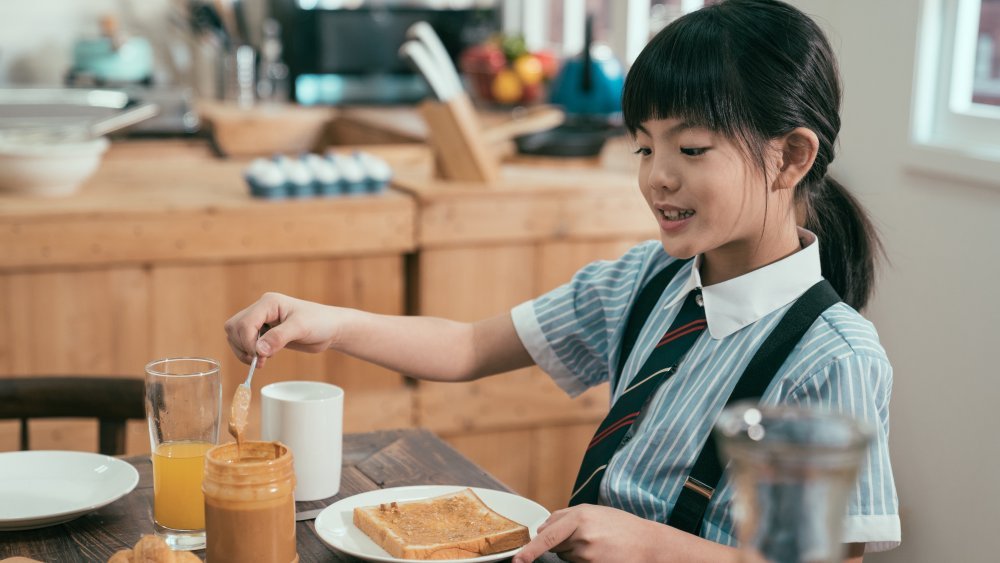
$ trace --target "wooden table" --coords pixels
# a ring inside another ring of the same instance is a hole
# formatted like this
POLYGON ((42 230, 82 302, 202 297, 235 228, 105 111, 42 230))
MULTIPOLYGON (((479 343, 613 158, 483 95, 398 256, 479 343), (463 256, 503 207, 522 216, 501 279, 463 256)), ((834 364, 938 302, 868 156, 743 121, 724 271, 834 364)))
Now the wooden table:
MULTIPOLYGON (((356 494, 381 488, 426 484, 474 486, 509 491, 507 487, 428 431, 410 429, 346 435, 344 439, 344 463, 340 493, 331 499, 297 503, 297 510, 317 508, 356 494)), ((133 456, 125 459, 139 470, 139 484, 129 495, 94 512, 64 524, 34 530, 0 533, 0 559, 17 555, 44 561, 75 562, 104 562, 117 550, 133 546, 143 534, 152 533, 152 472, 149 456, 133 456)), ((357 561, 351 557, 333 551, 317 536, 313 520, 297 523, 296 531, 299 557, 302 563, 318 561, 357 561)), ((556 562, 558 558, 548 553, 541 561, 556 562)), ((204 551, 197 551, 198 555, 204 558, 204 551)))

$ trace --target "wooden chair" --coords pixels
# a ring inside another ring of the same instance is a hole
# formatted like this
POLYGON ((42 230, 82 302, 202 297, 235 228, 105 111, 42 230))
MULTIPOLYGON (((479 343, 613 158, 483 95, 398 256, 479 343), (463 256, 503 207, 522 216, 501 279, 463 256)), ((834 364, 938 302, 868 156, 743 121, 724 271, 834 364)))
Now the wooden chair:
POLYGON ((88 418, 97 418, 99 422, 99 452, 106 455, 121 455, 125 453, 126 419, 145 419, 144 384, 143 379, 87 376, 26 376, 0 378, 0 419, 20 419, 20 450, 29 450, 28 419, 73 417, 88 418))

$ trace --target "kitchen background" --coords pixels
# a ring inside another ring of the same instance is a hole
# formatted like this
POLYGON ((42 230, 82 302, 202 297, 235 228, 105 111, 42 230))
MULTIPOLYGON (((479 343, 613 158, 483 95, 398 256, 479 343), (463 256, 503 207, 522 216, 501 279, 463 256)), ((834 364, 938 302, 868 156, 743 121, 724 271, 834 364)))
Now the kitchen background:
MULTIPOLYGON (((1000 441, 995 433, 1000 424, 1000 381, 996 351, 1000 342, 1000 302, 996 290, 1000 269, 1000 125, 990 125, 994 142, 990 159, 966 160, 961 156, 927 157, 911 140, 918 50, 928 40, 919 37, 922 9, 948 1, 793 0, 794 4, 816 17, 829 34, 840 58, 845 90, 841 149, 833 171, 868 205, 881 231, 889 258, 882 272, 876 297, 867 313, 877 326, 895 368, 891 446, 901 506, 903 545, 895 551, 865 558, 877 562, 997 561, 996 522, 1000 521, 1000 441)), ((42 2, 0 2, 0 84, 62 84, 75 39, 96 32, 99 18, 109 12, 119 13, 122 27, 149 38, 155 46, 160 70, 170 40, 165 18, 170 3, 165 0, 134 2, 107 0, 46 0, 42 2)), ((618 52, 627 57, 627 44, 620 42, 618 52)))

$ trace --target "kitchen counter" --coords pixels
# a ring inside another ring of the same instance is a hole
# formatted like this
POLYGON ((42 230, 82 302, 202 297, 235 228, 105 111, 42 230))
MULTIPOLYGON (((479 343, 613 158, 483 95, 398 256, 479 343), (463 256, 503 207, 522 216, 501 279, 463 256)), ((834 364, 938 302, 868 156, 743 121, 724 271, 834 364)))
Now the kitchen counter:
MULTIPOLYGON (((0 194, 0 267, 0 271, 25 268, 177 261, 206 261, 288 256, 301 257, 411 251, 414 247, 414 202, 394 189, 375 196, 296 199, 267 201, 251 198, 241 174, 249 161, 215 159, 205 141, 119 141, 113 144, 97 172, 73 197, 46 199, 0 194)), ((421 147, 384 147, 379 153, 396 162, 427 157, 421 147)))

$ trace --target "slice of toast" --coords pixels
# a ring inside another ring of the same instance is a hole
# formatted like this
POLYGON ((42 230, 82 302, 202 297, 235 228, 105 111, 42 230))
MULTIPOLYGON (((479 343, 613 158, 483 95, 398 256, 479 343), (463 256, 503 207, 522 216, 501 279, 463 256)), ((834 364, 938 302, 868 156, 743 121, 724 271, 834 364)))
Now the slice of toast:
POLYGON ((469 488, 454 493, 416 501, 397 502, 354 508, 353 524, 394 557, 407 559, 430 560, 471 558, 515 549, 527 543, 530 539, 527 527, 498 514, 488 506, 469 488))

